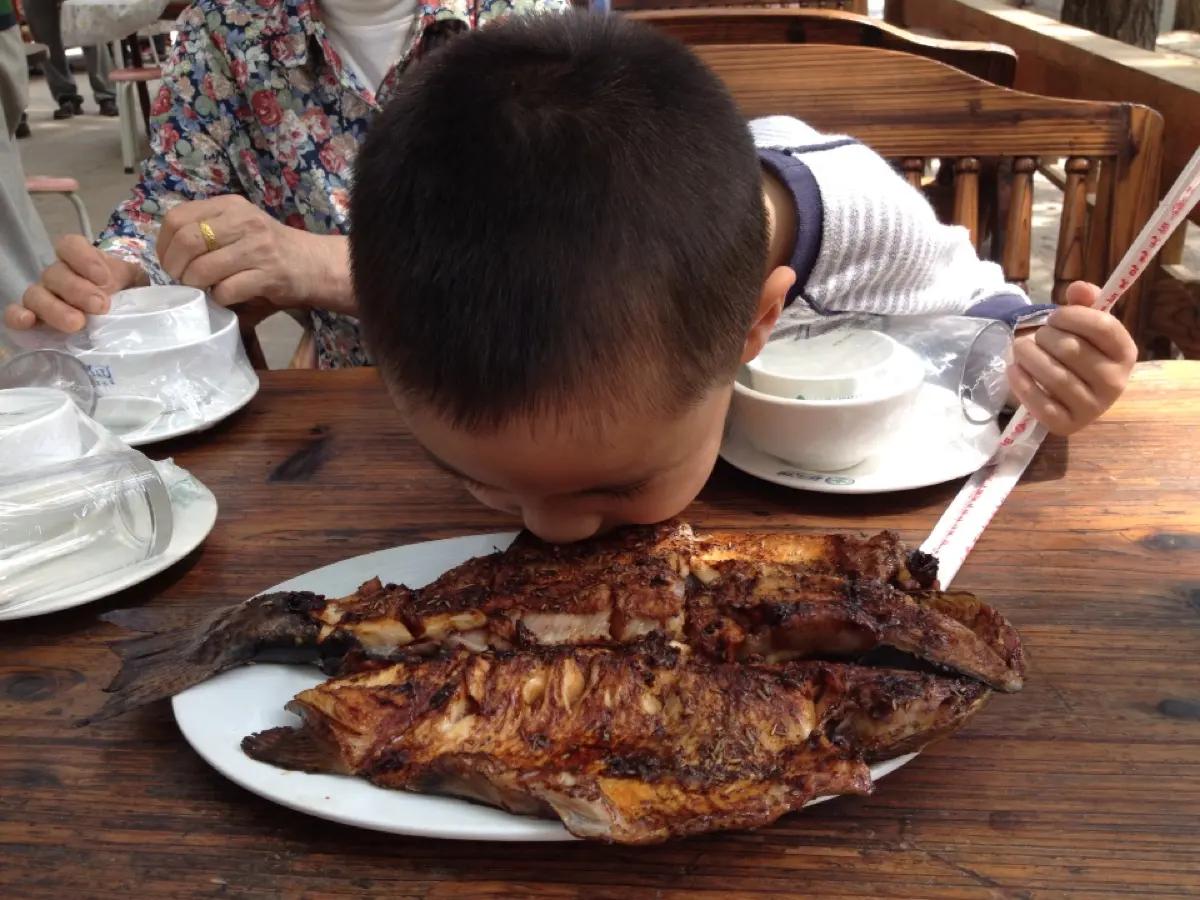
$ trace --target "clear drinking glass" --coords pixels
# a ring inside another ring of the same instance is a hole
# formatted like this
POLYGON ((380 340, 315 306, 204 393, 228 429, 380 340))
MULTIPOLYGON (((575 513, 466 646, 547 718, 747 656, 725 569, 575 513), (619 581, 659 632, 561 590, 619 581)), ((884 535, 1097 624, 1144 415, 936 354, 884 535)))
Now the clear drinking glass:
POLYGON ((172 516, 167 489, 151 461, 137 451, 126 449, 90 456, 13 475, 0 476, 0 609, 35 602, 65 588, 77 587, 89 579, 119 571, 163 552, 171 540, 172 516))
POLYGON ((926 381, 948 389, 959 397, 964 417, 972 424, 983 424, 997 417, 1006 403, 1009 389, 1006 368, 1012 352, 1013 331, 1006 323, 995 320, 963 316, 891 316, 880 319, 874 326, 918 354, 926 366, 926 381))
POLYGON ((97 391, 94 381, 83 363, 67 352, 49 349, 41 349, 21 353, 7 358, 0 356, 0 389, 24 387, 52 388, 66 392, 85 415, 92 416, 95 411, 97 400, 97 391))

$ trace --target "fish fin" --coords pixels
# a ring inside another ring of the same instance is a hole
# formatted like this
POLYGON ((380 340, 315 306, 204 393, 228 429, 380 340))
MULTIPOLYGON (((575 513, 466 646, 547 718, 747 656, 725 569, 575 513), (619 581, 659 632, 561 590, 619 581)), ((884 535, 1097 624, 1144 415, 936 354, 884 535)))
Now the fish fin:
POLYGON ((162 616, 151 610, 140 608, 126 608, 122 609, 112 610, 101 615, 100 620, 117 626, 128 631, 147 633, 157 632, 161 630, 162 624, 162 616))
POLYGON ((121 667, 105 690, 109 695, 101 709, 80 721, 81 726, 106 720, 143 705, 169 697, 208 678, 227 667, 219 661, 197 663, 188 659, 183 649, 191 629, 144 636, 115 642, 109 646, 121 659, 121 667))
POLYGON ((346 774, 348 770, 342 762, 333 746, 317 739, 309 728, 281 726, 244 737, 241 745, 243 752, 253 759, 286 769, 314 773, 329 773, 346 774))
MULTIPOLYGON (((217 610, 196 624, 169 631, 119 640, 110 644, 110 649, 120 657, 121 668, 105 690, 111 695, 101 709, 79 724, 89 724, 109 719, 139 706, 172 696, 221 672, 261 656, 265 648, 275 644, 296 647, 316 645, 317 627, 305 613, 322 599, 306 592, 282 592, 264 595, 243 603, 217 610)), ((139 622, 141 617, 127 617, 139 622)))

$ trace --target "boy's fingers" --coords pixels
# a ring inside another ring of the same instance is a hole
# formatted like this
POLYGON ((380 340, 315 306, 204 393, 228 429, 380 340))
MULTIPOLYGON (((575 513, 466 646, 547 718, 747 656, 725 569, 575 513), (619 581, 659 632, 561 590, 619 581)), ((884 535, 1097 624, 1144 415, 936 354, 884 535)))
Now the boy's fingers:
POLYGON ((1026 343, 1014 348, 1014 359, 1024 373, 1032 377, 1047 395, 1065 408, 1076 418, 1092 415, 1101 406, 1091 388, 1073 372, 1053 357, 1037 343, 1026 343))
POLYGON ((1131 337, 1119 320, 1112 316, 1084 306, 1060 307, 1052 313, 1049 323, 1054 328, 1077 335, 1087 340, 1105 356, 1122 364, 1131 365, 1136 361, 1137 349, 1131 337))
POLYGON ((1017 398, 1039 422, 1046 426, 1050 432, 1061 435, 1068 434, 1075 430, 1071 416, 1065 408, 1047 395, 1036 383, 1031 376, 1018 365, 1012 365, 1008 372, 1010 385, 1017 398))
POLYGON ((1100 287, 1084 281, 1077 281, 1072 283, 1067 287, 1064 298, 1067 304, 1073 306, 1093 306, 1100 295, 1100 287))
POLYGON ((1090 341, 1071 333, 1048 325, 1037 332, 1033 342, 1085 383, 1097 397, 1109 398, 1120 392, 1125 382, 1125 367, 1101 353, 1090 341))

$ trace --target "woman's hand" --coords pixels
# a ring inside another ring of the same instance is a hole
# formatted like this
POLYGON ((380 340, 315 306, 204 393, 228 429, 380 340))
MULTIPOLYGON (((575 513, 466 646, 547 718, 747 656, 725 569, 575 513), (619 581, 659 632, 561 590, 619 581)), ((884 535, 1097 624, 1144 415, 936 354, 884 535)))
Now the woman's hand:
POLYGON ((20 304, 12 304, 5 310, 4 321, 13 330, 28 330, 40 322, 60 331, 73 333, 83 329, 86 314, 101 314, 108 311, 111 293, 149 283, 146 275, 140 266, 100 251, 81 235, 67 235, 56 242, 57 261, 44 270, 39 282, 26 289, 20 304))
POLYGON ((348 243, 346 237, 313 235, 278 222, 240 196, 231 195, 179 204, 166 214, 157 241, 157 255, 164 271, 179 283, 209 290, 214 301, 223 306, 236 306, 257 300, 268 311, 272 308, 312 307, 354 313, 349 268, 348 243), (206 241, 202 224, 211 230, 213 248, 206 241))
POLYGON ((1069 285, 1066 296, 1068 305, 1053 312, 1048 323, 1034 334, 1018 338, 1014 350, 1014 360, 1008 372, 1013 394, 1052 434, 1065 435, 1078 431, 1096 419, 1114 403, 1125 389, 1137 357, 1136 344, 1118 319, 1091 307, 1100 289, 1083 281, 1069 285))

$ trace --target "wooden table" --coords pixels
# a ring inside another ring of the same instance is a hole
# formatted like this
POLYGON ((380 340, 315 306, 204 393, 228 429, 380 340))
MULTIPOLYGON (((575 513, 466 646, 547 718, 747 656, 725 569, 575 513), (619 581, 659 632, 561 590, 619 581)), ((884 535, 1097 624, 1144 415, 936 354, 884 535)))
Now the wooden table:
MULTIPOLYGON (((104 646, 118 631, 97 619, 107 609, 138 606, 153 621, 190 621, 203 609, 246 597, 289 576, 348 556, 408 542, 509 527, 507 520, 475 505, 452 480, 427 465, 394 415, 373 372, 270 372, 255 403, 210 433, 155 449, 173 455, 214 490, 222 505, 218 525, 199 552, 143 586, 76 610, 0 626, 0 895, 9 898, 267 896, 516 897, 751 896, 999 897, 1128 893, 1182 896, 1200 889, 1200 363, 1143 364, 1126 397, 1107 419, 1076 439, 1049 441, 964 568, 956 584, 984 595, 1021 628, 1032 664, 1022 694, 997 697, 968 728, 881 783, 871 799, 838 799, 754 833, 723 835, 640 849, 578 844, 495 845, 410 839, 352 829, 290 812, 237 788, 205 765, 181 739, 166 702, 88 729, 75 729, 70 721, 97 708, 116 663, 104 646)), ((787 491, 754 480, 721 465, 689 517, 705 525, 814 529, 896 528, 914 544, 927 533, 958 485, 876 498, 841 498, 787 491)))

